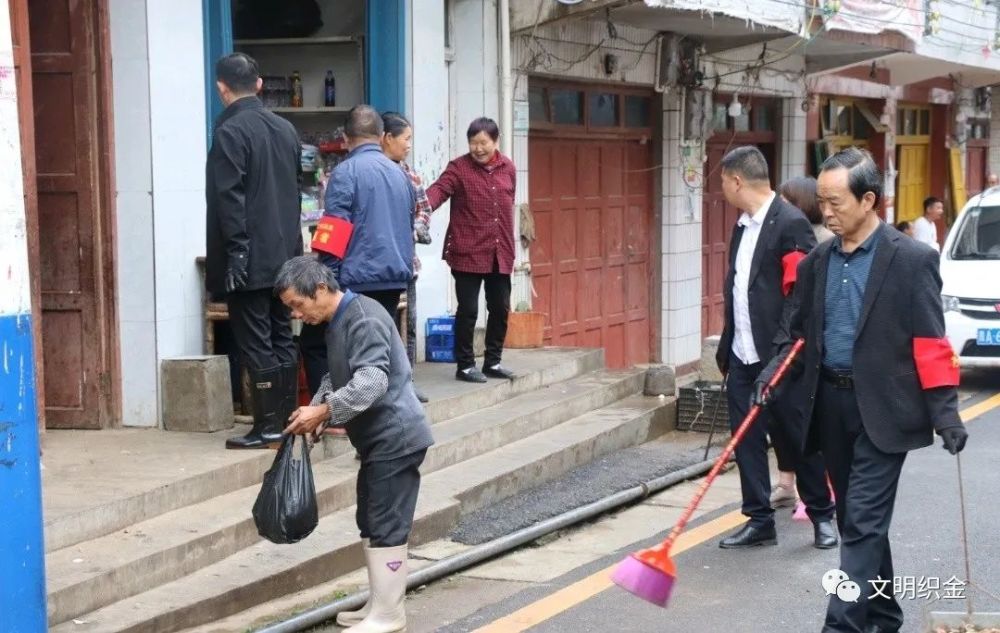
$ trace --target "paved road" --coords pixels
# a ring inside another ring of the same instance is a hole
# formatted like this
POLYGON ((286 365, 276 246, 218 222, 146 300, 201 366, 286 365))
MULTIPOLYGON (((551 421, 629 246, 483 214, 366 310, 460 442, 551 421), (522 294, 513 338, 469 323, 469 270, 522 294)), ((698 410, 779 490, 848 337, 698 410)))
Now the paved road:
MULTIPOLYGON (((520 552, 424 589, 408 598, 411 633, 429 631, 502 633, 528 630, 534 633, 632 631, 640 632, 741 631, 788 633, 820 630, 826 603, 820 580, 825 571, 837 567, 837 552, 812 549, 810 524, 792 521, 787 512, 778 517, 779 546, 748 551, 720 551, 717 533, 738 518, 738 489, 721 478, 715 495, 724 502, 697 522, 703 541, 677 557, 679 581, 668 609, 659 609, 634 598, 615 587, 607 588, 601 573, 635 549, 658 542, 665 534, 650 527, 650 505, 638 505, 613 517, 618 533, 645 534, 633 542, 625 541, 551 579, 546 573, 559 568, 559 552, 572 561, 586 560, 586 551, 558 550, 558 543, 520 552), (537 558, 537 569, 531 570, 532 557, 537 558)), ((891 534, 897 574, 931 585, 964 576, 955 459, 937 445, 911 454, 905 465, 891 534)), ((997 536, 1000 508, 995 502, 1000 482, 1000 409, 988 409, 970 423, 970 443, 962 458, 969 515, 970 548, 973 555, 972 579, 995 594, 1000 593, 1000 540, 997 536)), ((938 603, 913 595, 902 600, 907 621, 903 631, 925 631, 924 621, 930 610, 956 611, 966 609, 962 600, 938 603)), ((968 410, 1000 390, 1000 373, 982 372, 964 377, 963 409, 968 410)), ((594 550, 601 551, 600 543, 615 541, 607 520, 579 528, 570 538, 595 544, 594 550)), ((1000 611, 1000 604, 969 590, 979 611, 1000 611)))

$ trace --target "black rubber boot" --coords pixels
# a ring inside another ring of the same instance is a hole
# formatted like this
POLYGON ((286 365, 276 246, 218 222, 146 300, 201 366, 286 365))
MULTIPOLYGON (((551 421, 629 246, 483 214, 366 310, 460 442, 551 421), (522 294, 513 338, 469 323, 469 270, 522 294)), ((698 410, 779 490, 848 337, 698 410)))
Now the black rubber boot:
POLYGON ((247 435, 226 439, 226 449, 256 449, 277 448, 281 443, 284 424, 281 418, 285 399, 281 381, 283 372, 279 366, 265 370, 251 370, 250 375, 253 404, 253 427, 247 435))
POLYGON ((282 405, 280 421, 282 431, 288 424, 288 420, 291 415, 298 407, 298 400, 299 386, 298 382, 299 374, 299 368, 298 364, 286 364, 281 365, 281 370, 282 374, 281 378, 282 392, 284 396, 282 405))

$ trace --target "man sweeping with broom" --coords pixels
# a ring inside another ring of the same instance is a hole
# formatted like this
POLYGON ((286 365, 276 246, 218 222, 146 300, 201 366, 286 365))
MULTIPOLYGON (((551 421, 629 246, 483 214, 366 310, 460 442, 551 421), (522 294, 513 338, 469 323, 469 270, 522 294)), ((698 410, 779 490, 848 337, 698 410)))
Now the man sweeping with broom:
POLYGON ((827 224, 838 236, 817 248, 799 264, 794 297, 796 305, 776 342, 780 351, 755 384, 755 404, 767 404, 771 391, 765 386, 796 340, 804 337, 806 343, 797 366, 802 374, 800 385, 808 394, 806 454, 821 450, 835 491, 838 528, 842 537, 840 569, 863 589, 861 599, 850 603, 833 594, 830 599, 823 632, 888 633, 901 631, 903 613, 895 598, 873 593, 871 581, 895 578, 888 535, 901 470, 908 451, 932 445, 934 431, 941 435, 945 449, 955 455, 964 448, 968 435, 958 413, 959 364, 945 335, 938 256, 934 250, 899 233, 881 221, 875 212, 881 199, 883 176, 868 152, 851 147, 827 159, 818 178, 818 203, 827 224))

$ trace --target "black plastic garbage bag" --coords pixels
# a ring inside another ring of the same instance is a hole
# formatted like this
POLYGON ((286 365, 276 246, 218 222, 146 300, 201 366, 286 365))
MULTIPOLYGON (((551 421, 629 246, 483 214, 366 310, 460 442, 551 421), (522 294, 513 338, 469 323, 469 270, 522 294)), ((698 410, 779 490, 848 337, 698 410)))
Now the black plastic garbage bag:
POLYGON ((260 535, 269 541, 280 544, 288 544, 298 542, 311 534, 318 524, 318 509, 307 441, 304 436, 286 435, 278 451, 273 464, 264 477, 263 483, 253 508, 253 517, 260 535))

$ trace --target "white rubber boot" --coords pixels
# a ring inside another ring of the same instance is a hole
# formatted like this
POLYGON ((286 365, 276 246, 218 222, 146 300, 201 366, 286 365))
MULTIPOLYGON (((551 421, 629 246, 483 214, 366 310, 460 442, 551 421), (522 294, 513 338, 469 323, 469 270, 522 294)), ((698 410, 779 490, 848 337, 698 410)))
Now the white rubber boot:
POLYGON ((370 612, 372 600, 371 591, 372 582, 371 565, 369 558, 369 549, 370 539, 364 538, 362 542, 370 592, 368 600, 361 609, 354 611, 346 611, 339 613, 336 618, 337 625, 347 627, 355 625, 362 621, 370 612))
POLYGON ((371 608, 369 613, 360 623, 345 630, 345 633, 404 633, 406 629, 406 618, 404 605, 407 577, 407 544, 398 547, 376 548, 369 548, 369 572, 371 580, 371 608))

